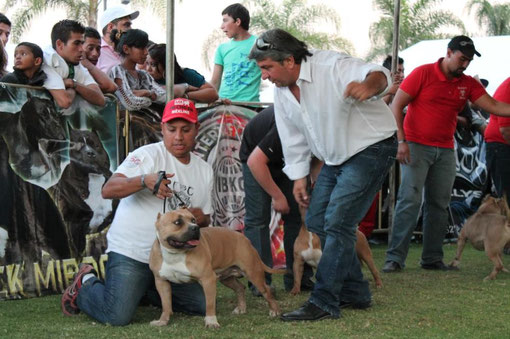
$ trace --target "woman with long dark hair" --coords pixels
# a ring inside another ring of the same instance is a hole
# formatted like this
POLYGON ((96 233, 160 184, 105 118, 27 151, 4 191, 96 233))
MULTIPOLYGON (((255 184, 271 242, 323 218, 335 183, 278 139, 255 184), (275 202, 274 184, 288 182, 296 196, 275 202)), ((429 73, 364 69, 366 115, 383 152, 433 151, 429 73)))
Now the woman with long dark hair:
POLYGON ((111 39, 114 43, 116 51, 121 55, 122 59, 121 64, 115 66, 109 71, 108 75, 117 84, 118 89, 115 93, 123 107, 129 110, 139 110, 143 108, 147 108, 155 102, 164 104, 166 97, 166 91, 160 86, 159 86, 150 74, 143 70, 137 70, 135 65, 145 62, 148 54, 147 46, 149 41, 147 33, 141 30, 136 29, 132 29, 125 32, 121 32, 114 29, 111 34, 111 39))
MULTIPOLYGON (((210 84, 209 84, 201 74, 194 70, 189 68, 182 68, 177 61, 177 59, 174 54, 174 96, 177 97, 189 98, 191 100, 198 102, 210 103, 215 101, 219 98, 216 89, 210 84)), ((160 85, 165 86, 166 51, 166 44, 154 44, 149 49, 149 54, 146 61, 146 70, 155 80, 160 85)))

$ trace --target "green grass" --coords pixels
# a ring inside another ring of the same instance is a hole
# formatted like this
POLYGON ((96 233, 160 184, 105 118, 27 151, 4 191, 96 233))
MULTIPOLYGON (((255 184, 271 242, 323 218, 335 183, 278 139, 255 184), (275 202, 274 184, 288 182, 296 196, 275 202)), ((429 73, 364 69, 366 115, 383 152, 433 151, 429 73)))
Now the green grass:
MULTIPOLYGON (((235 298, 233 292, 223 286, 219 287, 217 315, 221 328, 217 330, 205 330, 203 318, 175 314, 167 327, 159 328, 148 326, 151 320, 159 318, 160 310, 150 307, 140 307, 131 325, 120 328, 102 325, 83 314, 72 318, 63 316, 59 307, 60 295, 24 300, 0 302, 0 338, 176 338, 337 338, 341 337, 362 338, 387 337, 454 338, 510 338, 510 273, 501 273, 495 281, 483 282, 483 278, 491 271, 492 265, 483 252, 475 251, 470 245, 466 246, 460 271, 448 272, 425 271, 418 266, 422 246, 412 244, 406 268, 402 273, 382 274, 384 288, 373 290, 374 306, 368 310, 343 310, 341 319, 299 323, 286 323, 268 316, 267 303, 261 298, 254 298, 247 292, 248 313, 243 315, 233 315, 229 313, 235 308, 235 298)), ((307 293, 294 297, 284 292, 281 278, 275 276, 274 281, 277 287, 277 300, 282 310, 287 311, 297 308, 307 299, 307 293)), ((382 267, 386 245, 372 247, 377 267, 382 267)), ((456 245, 445 245, 445 263, 453 258, 456 245)), ((508 268, 510 256, 503 256, 508 268)), ((370 273, 364 268, 366 276, 372 279, 370 273)))

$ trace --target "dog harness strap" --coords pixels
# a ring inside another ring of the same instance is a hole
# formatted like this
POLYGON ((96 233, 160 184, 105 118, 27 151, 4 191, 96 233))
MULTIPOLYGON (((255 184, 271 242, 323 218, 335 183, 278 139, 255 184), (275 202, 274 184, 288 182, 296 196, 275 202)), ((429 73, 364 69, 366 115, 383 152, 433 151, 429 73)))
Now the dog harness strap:
POLYGON ((158 191, 160 186, 163 179, 166 178, 166 174, 165 171, 159 171, 158 174, 159 175, 157 180, 154 186, 153 191, 152 190, 153 195, 156 195, 158 191))

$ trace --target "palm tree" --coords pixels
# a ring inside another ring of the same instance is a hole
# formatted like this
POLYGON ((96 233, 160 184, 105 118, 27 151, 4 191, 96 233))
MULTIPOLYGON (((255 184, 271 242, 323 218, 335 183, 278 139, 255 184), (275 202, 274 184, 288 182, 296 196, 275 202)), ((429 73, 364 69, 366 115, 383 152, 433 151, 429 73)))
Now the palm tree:
MULTIPOLYGON (((274 28, 280 28, 287 31, 299 39, 305 41, 309 47, 324 49, 338 49, 351 54, 354 50, 351 43, 339 35, 340 19, 335 10, 321 4, 308 6, 305 0, 283 0, 279 6, 275 5, 272 0, 246 0, 242 3, 250 10, 250 33, 259 34, 266 30, 274 28), (318 31, 313 27, 324 23, 329 23, 333 25, 332 33, 318 31)), ((210 69, 210 61, 218 45, 222 42, 226 40, 225 36, 219 29, 212 32, 203 45, 202 57, 205 65, 210 69)))
MULTIPOLYGON (((449 11, 432 9, 432 7, 443 0, 401 0, 400 20, 399 51, 423 40, 439 39, 448 38, 451 34, 442 33, 440 29, 453 28, 465 33, 465 28, 461 20, 449 11)), ((377 57, 391 53, 392 49, 393 39, 394 7, 394 0, 374 0, 374 4, 382 13, 380 20, 371 25, 370 30, 370 34, 372 42, 372 47, 366 59, 371 60, 377 57)))
POLYGON ((7 0, 3 8, 10 8, 16 5, 22 5, 21 9, 17 10, 13 17, 12 37, 14 42, 16 43, 24 32, 29 26, 31 20, 36 16, 43 13, 48 9, 65 8, 69 19, 73 19, 89 26, 96 27, 97 25, 97 14, 98 0, 15 0, 7 0))
POLYGON ((474 9, 476 10, 475 15, 477 18, 479 26, 486 26, 486 32, 488 36, 506 35, 510 35, 510 3, 497 4, 491 5, 490 1, 482 0, 471 0, 466 6, 469 10, 469 14, 474 9))

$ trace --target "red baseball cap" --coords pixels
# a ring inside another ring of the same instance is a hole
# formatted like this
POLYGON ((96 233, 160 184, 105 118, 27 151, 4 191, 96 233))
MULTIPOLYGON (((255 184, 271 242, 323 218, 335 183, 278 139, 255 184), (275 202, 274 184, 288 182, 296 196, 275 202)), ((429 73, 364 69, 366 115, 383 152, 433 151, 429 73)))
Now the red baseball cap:
POLYGON ((187 99, 181 98, 177 98, 172 100, 167 103, 163 112, 162 123, 165 123, 169 121, 174 119, 181 118, 193 123, 197 123, 198 119, 198 114, 193 101, 187 99))

